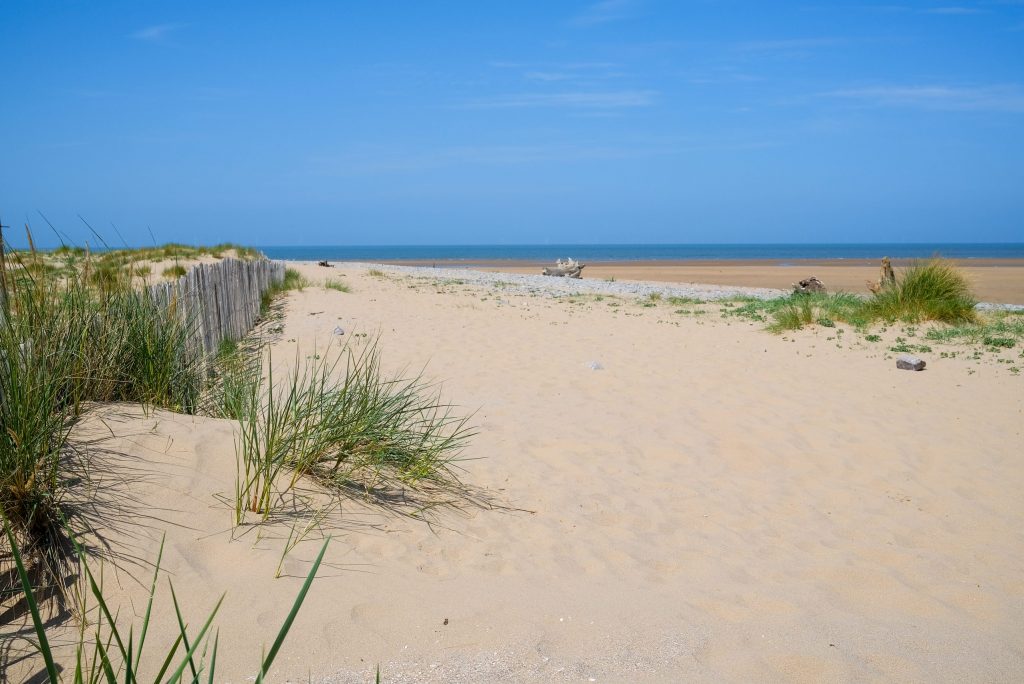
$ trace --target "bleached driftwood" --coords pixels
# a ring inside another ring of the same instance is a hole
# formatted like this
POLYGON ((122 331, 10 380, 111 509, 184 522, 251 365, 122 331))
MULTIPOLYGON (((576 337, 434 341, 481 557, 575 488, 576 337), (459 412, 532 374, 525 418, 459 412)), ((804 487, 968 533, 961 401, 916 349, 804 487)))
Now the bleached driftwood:
POLYGON ((883 257, 880 269, 880 277, 878 281, 868 281, 867 286, 871 292, 876 294, 882 290, 895 285, 895 275, 889 257, 883 257))
POLYGON ((558 259, 554 267, 548 267, 543 269, 542 274, 547 276, 577 278, 581 278, 582 270, 586 264, 581 264, 577 261, 569 258, 565 261, 558 259))

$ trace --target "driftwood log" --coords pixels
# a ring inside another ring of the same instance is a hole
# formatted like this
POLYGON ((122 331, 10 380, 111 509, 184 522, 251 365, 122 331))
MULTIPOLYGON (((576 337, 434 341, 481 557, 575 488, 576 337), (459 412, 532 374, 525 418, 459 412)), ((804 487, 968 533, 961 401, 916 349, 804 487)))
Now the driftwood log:
POLYGON ((318 265, 322 267, 332 267, 332 265, 326 260, 322 260, 318 262, 318 265))
POLYGON ((817 278, 813 276, 807 279, 802 280, 797 283, 793 284, 793 289, 795 293, 805 294, 812 293, 825 292, 826 289, 823 283, 817 278))
POLYGON ((880 270, 880 277, 878 281, 868 281, 867 285, 869 290, 873 293, 877 293, 884 289, 894 286, 896 281, 894 271, 891 264, 891 260, 887 256, 882 259, 880 270))
POLYGON ((556 261, 556 265, 552 267, 543 268, 542 275, 546 276, 576 278, 577 279, 581 278, 582 270, 586 264, 582 264, 570 258, 564 262, 560 259, 556 261))

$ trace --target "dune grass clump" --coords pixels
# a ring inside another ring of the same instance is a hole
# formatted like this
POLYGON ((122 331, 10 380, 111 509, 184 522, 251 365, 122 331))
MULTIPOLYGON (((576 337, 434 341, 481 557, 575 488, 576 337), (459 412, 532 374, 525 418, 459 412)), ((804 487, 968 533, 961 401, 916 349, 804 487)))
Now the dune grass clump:
POLYGON ((241 426, 237 446, 239 465, 236 492, 236 522, 241 523, 247 511, 266 518, 272 511, 275 489, 287 472, 289 480, 281 489, 290 489, 300 477, 307 474, 334 491, 363 493, 371 496, 400 486, 415 489, 426 484, 443 487, 458 483, 452 465, 472 433, 466 418, 458 417, 421 378, 386 377, 382 369, 377 345, 372 343, 358 352, 346 346, 334 354, 316 354, 304 360, 297 359, 288 376, 278 383, 273 381, 273 366, 242 369, 239 382, 249 386, 236 405, 245 407, 249 413, 239 418, 241 426))
POLYGON ((324 284, 324 288, 346 293, 350 293, 351 289, 349 285, 339 280, 327 279, 324 284))
POLYGON ((67 472, 65 460, 70 429, 88 401, 130 401, 188 412, 196 410, 204 379, 203 361, 190 342, 190 327, 175 312, 162 309, 142 293, 129 289, 118 281, 103 287, 94 286, 88 279, 38 277, 25 280, 7 279, 0 305, 0 509, 31 553, 36 554, 55 579, 68 550, 59 520, 64 492, 73 476, 67 472))
POLYGON ((742 297, 723 303, 722 317, 738 317, 757 322, 767 322, 769 330, 776 332, 799 329, 809 325, 819 325, 823 327, 834 327, 837 320, 857 326, 866 325, 869 321, 862 311, 864 302, 860 297, 849 293, 838 292, 836 293, 796 293, 783 297, 771 299, 761 299, 750 297, 742 297))
POLYGON ((163 269, 162 274, 164 278, 179 278, 185 275, 188 271, 184 267, 178 264, 163 269))
POLYGON ((869 323, 863 312, 863 300, 855 295, 848 293, 831 293, 794 294, 781 300, 768 300, 775 302, 768 309, 774 320, 769 326, 770 330, 777 331, 799 329, 807 325, 815 324, 824 327, 835 327, 835 321, 843 321, 859 327, 869 323))
POLYGON ((975 307, 977 301, 973 294, 967 277, 950 262, 936 258, 923 262, 915 263, 896 279, 896 283, 879 291, 865 305, 865 313, 874 319, 915 323, 929 320, 952 324, 969 323, 976 320, 975 307))
POLYGON ((286 268, 284 279, 279 283, 271 285, 261 296, 261 313, 266 314, 269 310, 271 304, 275 298, 288 291, 295 290, 301 291, 311 283, 297 270, 293 268, 286 268))
POLYGON ((840 321, 862 329, 877 320, 913 323, 932 321, 951 324, 969 324, 979 321, 974 308, 977 303, 966 277, 951 263, 938 258, 912 265, 895 283, 884 288, 868 299, 849 293, 794 293, 788 296, 765 300, 746 297, 737 298, 724 304, 723 317, 735 316, 768 323, 768 329, 776 332, 800 329, 809 325, 832 327, 840 321))

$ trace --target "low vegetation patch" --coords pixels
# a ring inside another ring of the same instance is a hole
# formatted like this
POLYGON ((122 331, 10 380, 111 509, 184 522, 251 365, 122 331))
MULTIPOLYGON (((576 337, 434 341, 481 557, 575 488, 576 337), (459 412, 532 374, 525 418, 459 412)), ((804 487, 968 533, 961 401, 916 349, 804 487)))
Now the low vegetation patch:
POLYGON ((241 523, 249 512, 267 518, 276 499, 275 486, 288 491, 301 476, 308 475, 335 492, 357 492, 372 498, 397 489, 449 488, 459 484, 452 466, 472 433, 465 418, 457 416, 421 378, 388 377, 382 372, 377 344, 372 343, 359 351, 346 346, 334 353, 315 354, 306 360, 297 359, 286 379, 274 384, 273 362, 239 362, 230 369, 224 383, 236 389, 225 393, 225 413, 238 413, 241 429, 237 447, 239 466, 236 490, 236 523, 241 523))
MULTIPOLYGON (((69 551, 60 521, 62 496, 74 477, 66 471, 65 455, 69 430, 87 402, 129 401, 186 412, 195 412, 204 382, 203 361, 189 341, 193 330, 178 315, 155 304, 145 293, 129 288, 123 279, 109 279, 41 277, 19 280, 4 278, 4 296, 0 297, 0 509, 29 553, 42 563, 43 576, 56 580, 69 551)), ((39 257, 15 255, 19 262, 39 257)))
POLYGON ((990 311, 980 313, 973 322, 930 329, 925 334, 926 339, 937 342, 982 344, 994 347, 1011 348, 1024 341, 1024 311, 990 311))
POLYGON ((324 288, 350 294, 351 290, 350 286, 342 281, 330 279, 324 282, 324 288))
POLYGON ((938 258, 912 265, 892 284, 866 299, 846 292, 828 293, 795 293, 788 296, 767 300, 739 298, 723 305, 722 315, 739 317, 768 324, 769 329, 777 332, 798 329, 811 325, 834 327, 839 321, 862 329, 877 321, 915 323, 931 321, 958 326, 962 335, 983 337, 989 333, 974 308, 977 303, 966 278, 950 263, 938 258))
POLYGON ((938 258, 912 265, 897 279, 895 284, 882 289, 865 303, 864 311, 872 319, 913 323, 925 321, 936 321, 952 324, 970 323, 976 320, 975 307, 977 301, 972 292, 968 278, 951 263, 938 258))
POLYGON ((185 275, 187 271, 185 267, 177 264, 163 269, 162 274, 164 278, 179 278, 185 275))
POLYGON ((297 270, 293 268, 287 268, 285 272, 285 276, 282 282, 273 285, 262 294, 261 301, 261 313, 265 314, 269 311, 273 300, 288 291, 295 290, 301 291, 311 283, 297 270))

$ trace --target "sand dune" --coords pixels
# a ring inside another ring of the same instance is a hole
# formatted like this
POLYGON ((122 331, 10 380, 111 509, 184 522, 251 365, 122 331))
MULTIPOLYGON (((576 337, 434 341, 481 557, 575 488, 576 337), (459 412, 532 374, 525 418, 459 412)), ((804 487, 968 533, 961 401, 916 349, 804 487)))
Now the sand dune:
MULTIPOLYGON (((358 346, 377 334, 389 369, 427 367, 428 376, 444 380, 444 396, 476 412, 479 433, 465 455, 463 480, 482 489, 495 505, 439 513, 433 526, 350 500, 330 522, 335 537, 322 572, 275 668, 273 681, 367 682, 379 662, 385 681, 1016 681, 1024 677, 1024 434, 1024 381, 1001 364, 931 355, 925 373, 900 372, 878 347, 826 328, 779 337, 718 314, 680 316, 669 307, 591 300, 580 303, 512 295, 347 267, 341 272, 302 266, 309 278, 341 277, 353 287, 351 295, 314 287, 290 295, 273 355, 285 360, 337 342, 336 325, 358 346)), ((230 528, 234 469, 233 423, 116 406, 92 417, 77 431, 112 451, 106 477, 115 483, 129 465, 141 474, 120 481, 127 511, 105 531, 115 548, 138 558, 155 559, 161 532, 168 531, 163 563, 195 621, 227 590, 220 619, 222 681, 244 682, 285 614, 320 541, 311 538, 288 556, 283 578, 273 579, 288 521, 244 533, 230 528)), ((123 560, 116 596, 140 610, 146 571, 123 560)), ((156 640, 170 639, 173 615, 166 590, 162 591, 156 640)))

